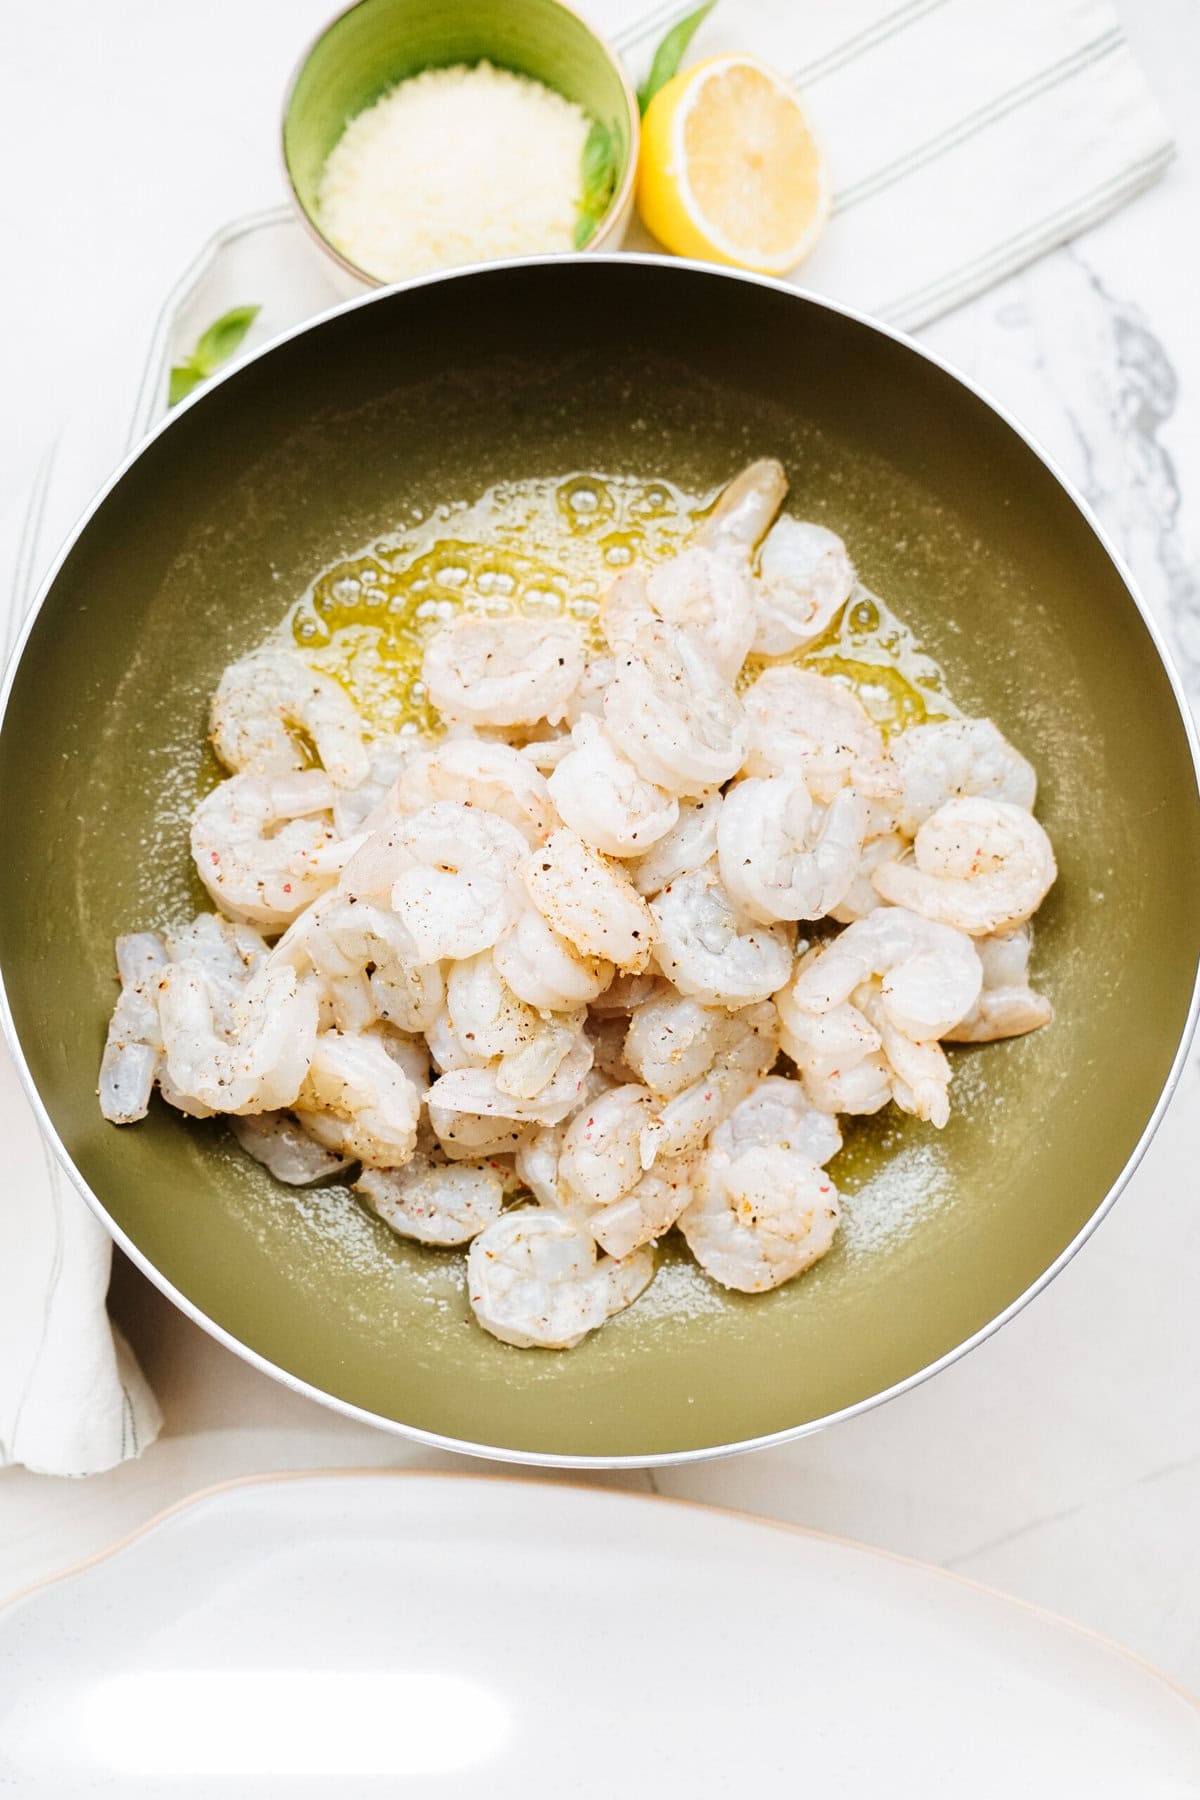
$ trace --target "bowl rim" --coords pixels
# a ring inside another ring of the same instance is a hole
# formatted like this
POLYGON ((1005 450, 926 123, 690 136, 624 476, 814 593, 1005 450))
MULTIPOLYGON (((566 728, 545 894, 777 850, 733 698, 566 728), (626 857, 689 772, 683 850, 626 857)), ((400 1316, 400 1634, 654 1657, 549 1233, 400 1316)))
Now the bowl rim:
MULTIPOLYGON (((629 1455, 566 1454, 473 1442, 399 1421, 338 1397, 267 1359, 209 1316, 169 1281, 121 1228, 76 1167, 33 1080, 16 1028, 0 962, 0 1027, 37 1122, 68 1179, 130 1261, 186 1315, 222 1345, 296 1393, 354 1419, 435 1449, 537 1467, 582 1469, 653 1468, 703 1462, 790 1443, 867 1412, 919 1386, 978 1347, 1011 1320, 1063 1270, 1111 1210, 1140 1163, 1180 1083, 1200 1013, 1200 962, 1198 958, 1187 1012, 1173 1059, 1155 1106, 1122 1169, 1081 1228, 1048 1267, 1003 1309, 968 1337, 904 1379, 837 1410, 780 1430, 721 1444, 629 1455)), ((541 267, 631 265, 751 285, 815 306, 881 335, 943 373, 992 410, 1027 447, 1074 504, 1114 566, 1164 667, 1191 756, 1196 806, 1200 809, 1200 736, 1172 654, 1121 553, 1083 495, 1045 449, 988 391, 941 356, 905 333, 858 310, 775 278, 700 261, 647 253, 605 253, 593 260, 586 251, 502 260, 436 272, 353 296, 282 332, 217 373, 169 411, 129 451, 83 509, 39 585, 14 644, 0 686, 0 735, 25 649, 65 562, 103 504, 145 452, 184 414, 273 351, 334 319, 401 293, 449 281, 480 280, 509 271, 541 267)))
MULTIPOLYGON (((330 241, 300 197, 291 168, 287 148, 287 127, 297 86, 308 63, 330 32, 352 13, 372 4, 374 0, 352 0, 312 35, 295 64, 285 88, 278 135, 278 151, 285 185, 295 216, 312 241, 351 278, 373 290, 429 278, 420 276, 393 282, 369 272, 351 260, 330 241)), ((556 258, 599 252, 622 227, 632 203, 639 159, 641 114, 635 91, 621 58, 603 34, 567 0, 548 0, 550 4, 580 24, 615 72, 624 96, 630 136, 625 170, 593 235, 581 250, 550 253, 556 258)), ((438 276, 454 270, 523 259, 489 259, 483 264, 452 265, 432 273, 438 276)))

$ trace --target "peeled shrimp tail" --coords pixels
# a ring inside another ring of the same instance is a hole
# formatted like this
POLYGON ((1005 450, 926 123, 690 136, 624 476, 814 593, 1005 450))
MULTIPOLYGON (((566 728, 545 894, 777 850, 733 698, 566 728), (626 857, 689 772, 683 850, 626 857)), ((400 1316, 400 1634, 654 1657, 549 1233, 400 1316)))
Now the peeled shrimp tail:
POLYGON ((308 1186, 343 1172, 353 1166, 353 1159, 340 1156, 319 1144, 305 1132, 296 1119, 285 1110, 236 1116, 230 1120, 230 1131, 243 1151, 266 1168, 276 1179, 289 1186, 308 1186))
POLYGON ((751 463, 727 484, 709 513, 693 534, 692 542, 721 553, 748 557, 776 518, 788 490, 787 478, 781 463, 773 458, 762 458, 751 463))
POLYGON ((983 987, 973 1008, 945 1035, 948 1040, 960 1042, 988 1042, 1029 1033, 1051 1022, 1054 1009, 1048 1000, 1031 989, 1028 970, 1032 941, 1030 927, 1026 924, 1004 933, 975 940, 983 972, 983 987))
POLYGON ((122 989, 110 1022, 100 1068, 99 1089, 101 1112, 112 1123, 128 1124, 145 1117, 163 1052, 156 991, 158 976, 167 963, 167 952, 160 937, 152 933, 136 933, 116 939, 116 958, 122 989))

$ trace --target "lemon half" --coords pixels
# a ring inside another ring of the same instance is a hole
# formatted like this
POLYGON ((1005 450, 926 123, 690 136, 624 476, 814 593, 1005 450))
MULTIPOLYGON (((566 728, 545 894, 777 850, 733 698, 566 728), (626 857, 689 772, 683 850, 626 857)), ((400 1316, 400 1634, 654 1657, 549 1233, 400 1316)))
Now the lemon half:
POLYGON ((653 99, 643 119, 637 186, 637 207, 646 226, 664 246, 677 254, 779 275, 795 266, 810 251, 829 213, 829 187, 824 160, 800 102, 783 78, 747 54, 724 54, 686 69, 665 85, 653 99))

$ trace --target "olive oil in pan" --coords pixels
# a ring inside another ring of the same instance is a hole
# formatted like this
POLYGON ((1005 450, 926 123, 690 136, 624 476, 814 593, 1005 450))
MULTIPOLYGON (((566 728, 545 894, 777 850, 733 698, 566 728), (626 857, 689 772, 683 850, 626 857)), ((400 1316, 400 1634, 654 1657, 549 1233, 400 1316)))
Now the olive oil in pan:
MULTIPOLYGON (((678 552, 713 499, 688 492, 666 478, 647 480, 600 473, 576 473, 566 477, 499 483, 470 503, 439 506, 427 515, 415 516, 367 549, 326 569, 288 613, 282 632, 314 667, 341 680, 374 730, 436 733, 439 720, 428 702, 421 676, 422 655, 432 633, 459 613, 485 617, 563 618, 575 621, 593 651, 605 648, 599 622, 600 599, 618 571, 634 562, 652 564, 678 552)), ((800 652, 774 662, 795 661, 851 686, 885 732, 953 713, 941 670, 881 599, 859 586, 827 634, 800 652)), ((766 659, 750 657, 742 674, 743 686, 766 665, 766 659)))

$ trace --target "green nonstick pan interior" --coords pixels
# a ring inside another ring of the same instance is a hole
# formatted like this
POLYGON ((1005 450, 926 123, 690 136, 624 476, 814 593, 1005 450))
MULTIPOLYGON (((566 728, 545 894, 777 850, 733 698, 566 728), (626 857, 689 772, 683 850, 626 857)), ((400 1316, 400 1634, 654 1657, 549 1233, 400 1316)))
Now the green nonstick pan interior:
POLYGON ((908 345, 780 287, 679 264, 588 258, 496 267, 374 296, 305 329, 215 384, 146 446, 94 513, 58 571, 25 647, 0 735, 0 967, 31 1079, 79 1175, 145 1266, 237 1345, 334 1401, 464 1446, 549 1459, 646 1459, 711 1450, 805 1427, 892 1389, 986 1328, 1046 1272, 1104 1203, 1147 1127, 1185 1032, 1200 939, 1200 815, 1188 738, 1166 670, 1120 574, 1067 493, 1023 440, 976 395, 908 345), (198 906, 186 845, 186 811, 216 773, 204 745, 207 697, 227 661, 255 644, 320 569, 394 527, 403 508, 469 498, 496 479, 595 470, 671 476, 693 490, 717 485, 751 457, 770 454, 788 466, 792 508, 843 533, 866 583, 886 597, 945 668, 960 706, 991 715, 1035 762, 1061 877, 1038 917, 1034 975, 1058 1010, 1052 1027, 1021 1041, 954 1052, 953 1116, 944 1133, 890 1113, 856 1128, 836 1175, 846 1195, 846 1225, 836 1249, 813 1273, 761 1299, 726 1295, 670 1250, 645 1299, 569 1355, 518 1351, 491 1340, 469 1318, 461 1258, 401 1242, 342 1189, 286 1191, 236 1151, 218 1123, 188 1123, 156 1101, 144 1124, 119 1130, 101 1120, 95 1097, 98 1058, 114 994, 112 937, 198 906))

